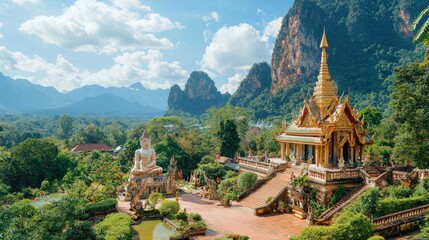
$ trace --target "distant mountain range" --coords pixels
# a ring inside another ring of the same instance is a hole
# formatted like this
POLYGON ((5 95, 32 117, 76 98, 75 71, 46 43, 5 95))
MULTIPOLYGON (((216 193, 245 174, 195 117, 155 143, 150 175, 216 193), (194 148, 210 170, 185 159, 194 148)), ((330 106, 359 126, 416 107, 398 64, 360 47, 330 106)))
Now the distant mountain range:
POLYGON ((150 90, 143 87, 140 83, 136 83, 128 87, 112 87, 106 88, 96 85, 89 85, 72 91, 67 93, 62 93, 51 87, 45 87, 31 83, 30 81, 22 79, 15 80, 0 73, 0 113, 66 114, 78 115, 117 116, 146 116, 150 117, 163 115, 167 106, 168 90, 150 90))

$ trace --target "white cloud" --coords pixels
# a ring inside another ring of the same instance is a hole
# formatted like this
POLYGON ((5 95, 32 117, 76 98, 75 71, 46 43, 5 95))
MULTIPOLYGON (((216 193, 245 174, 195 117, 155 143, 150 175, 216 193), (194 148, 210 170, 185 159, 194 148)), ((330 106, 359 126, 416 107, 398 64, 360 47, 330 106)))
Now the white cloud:
POLYGON ((154 35, 157 33, 177 28, 182 28, 181 24, 173 21, 156 13, 150 12, 150 7, 141 5, 139 1, 133 0, 115 0, 110 4, 93 0, 78 0, 63 11, 62 15, 56 16, 38 16, 25 22, 20 26, 19 30, 27 34, 37 36, 46 43, 78 51, 111 54, 120 51, 124 52, 140 49, 165 49, 170 48, 174 45, 170 40, 164 37, 160 38, 154 35), (138 9, 146 12, 141 17, 138 9))
POLYGON ((130 9, 135 8, 142 9, 147 11, 151 11, 151 8, 148 6, 144 6, 146 5, 141 4, 139 0, 112 0, 113 4, 118 7, 124 9, 130 9))
POLYGON ((241 82, 244 78, 246 74, 246 72, 241 72, 243 73, 237 73, 233 76, 228 78, 228 82, 223 85, 219 88, 220 92, 224 93, 228 92, 232 94, 237 90, 241 82))
POLYGON ((262 14, 260 15, 265 15, 266 14, 265 11, 259 8, 257 8, 257 14, 259 15, 262 14))
POLYGON ((268 36, 274 37, 278 37, 277 36, 280 30, 282 22, 283 17, 279 17, 269 22, 266 26, 264 30, 264 34, 268 36))
POLYGON ((22 5, 31 4, 36 4, 40 2, 40 0, 12 0, 13 3, 19 5, 24 6, 22 5))
POLYGON ((212 11, 209 15, 203 16, 202 19, 206 22, 213 21, 218 22, 219 20, 219 16, 217 12, 216 11, 212 11))
POLYGON ((97 84, 104 87, 117 86, 128 86, 133 83, 140 82, 147 88, 151 89, 162 88, 167 88, 176 83, 183 83, 188 76, 188 72, 182 69, 179 62, 168 62, 163 59, 163 55, 159 50, 139 51, 125 53, 114 58, 114 64, 110 67, 101 69, 95 72, 91 72, 87 70, 76 67, 61 55, 58 55, 54 63, 50 63, 36 55, 30 57, 20 52, 9 51, 7 48, 0 46, 0 66, 7 72, 14 73, 35 83, 44 86, 52 86, 61 91, 67 91, 90 84, 97 84))
POLYGON ((247 71, 254 63, 262 61, 267 61, 270 59, 271 51, 271 47, 268 40, 268 37, 262 34, 250 25, 245 23, 242 23, 238 25, 230 27, 223 27, 216 32, 210 44, 206 48, 202 59, 200 63, 203 70, 214 72, 221 74, 229 74, 230 76, 238 72, 247 71))

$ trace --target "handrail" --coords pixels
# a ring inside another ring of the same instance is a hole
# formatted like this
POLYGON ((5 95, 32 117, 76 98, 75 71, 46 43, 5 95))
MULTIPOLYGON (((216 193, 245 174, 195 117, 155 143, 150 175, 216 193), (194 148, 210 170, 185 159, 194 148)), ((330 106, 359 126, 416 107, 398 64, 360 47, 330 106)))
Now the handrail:
POLYGON ((365 183, 366 182, 363 182, 357 186, 349 193, 341 199, 341 200, 325 211, 318 217, 317 221, 320 222, 330 218, 331 216, 343 208, 344 206, 340 208, 339 207, 350 200, 352 200, 352 196, 362 190, 367 186, 365 183), (335 211, 334 211, 337 207, 339 209, 335 211))
POLYGON ((281 190, 282 191, 280 191, 273 197, 272 197, 271 201, 260 207, 256 208, 255 209, 255 213, 259 213, 257 212, 261 209, 268 208, 275 204, 278 200, 279 201, 282 196, 283 194, 284 196, 284 192, 288 190, 288 186, 284 186, 281 190))
POLYGON ((317 180, 321 180, 325 182, 340 180, 347 179, 357 179, 362 176, 359 175, 360 170, 358 169, 319 169, 312 167, 314 168, 309 168, 309 176, 314 179, 317 180))
POLYGON ((264 184, 276 176, 276 172, 272 172, 264 178, 263 179, 259 179, 249 188, 241 193, 237 196, 237 201, 241 201, 242 200, 254 192, 258 189, 264 184))
POLYGON ((237 196, 237 201, 241 201, 242 200, 257 190, 264 184, 276 176, 278 171, 279 172, 284 170, 287 168, 287 164, 280 164, 275 167, 277 168, 273 168, 265 178, 257 180, 255 184, 254 184, 248 189, 241 193, 237 196))
POLYGON ((425 214, 429 213, 429 204, 427 204, 422 206, 394 213, 386 215, 381 217, 375 218, 372 220, 374 225, 376 226, 376 229, 382 229, 384 225, 392 223, 397 221, 400 220, 425 214))

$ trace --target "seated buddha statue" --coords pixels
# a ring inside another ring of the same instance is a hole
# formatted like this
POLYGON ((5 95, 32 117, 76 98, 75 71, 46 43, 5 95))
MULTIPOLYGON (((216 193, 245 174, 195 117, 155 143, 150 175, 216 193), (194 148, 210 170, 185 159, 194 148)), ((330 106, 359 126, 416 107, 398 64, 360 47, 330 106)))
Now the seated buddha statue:
POLYGON ((131 171, 131 178, 142 177, 149 175, 159 175, 163 172, 162 168, 156 165, 156 155, 154 150, 151 146, 151 141, 147 135, 145 131, 144 131, 140 139, 141 148, 135 151, 134 166, 131 171))

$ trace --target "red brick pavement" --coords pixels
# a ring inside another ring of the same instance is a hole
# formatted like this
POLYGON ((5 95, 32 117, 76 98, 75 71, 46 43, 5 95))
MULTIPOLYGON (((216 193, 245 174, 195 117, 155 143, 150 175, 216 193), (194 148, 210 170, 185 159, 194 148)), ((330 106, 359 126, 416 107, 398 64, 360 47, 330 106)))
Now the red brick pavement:
POLYGON ((283 240, 288 239, 292 235, 298 234, 307 224, 307 220, 301 220, 290 214, 271 215, 259 217, 253 214, 254 210, 243 206, 238 203, 234 202, 230 208, 226 208, 222 206, 217 206, 214 201, 202 199, 198 196, 191 194, 183 194, 179 199, 181 209, 186 208, 187 212, 190 213, 196 212, 200 213, 208 226, 207 236, 198 238, 199 239, 214 239, 228 233, 236 233, 249 236, 251 240, 283 240))
MULTIPOLYGON (((185 193, 179 197, 179 201, 182 211, 185 207, 188 213, 200 213, 208 227, 207 236, 196 238, 203 240, 211 240, 229 233, 235 233, 249 236, 251 240, 283 240, 288 239, 292 235, 298 234, 307 224, 307 220, 301 220, 290 214, 271 215, 259 217, 254 214, 252 209, 242 206, 238 202, 233 202, 231 207, 227 208, 221 206, 217 206, 215 201, 205 200, 193 194, 185 193)), ((120 201, 117 208, 122 212, 130 214, 129 207, 129 202, 124 202, 120 201)))

